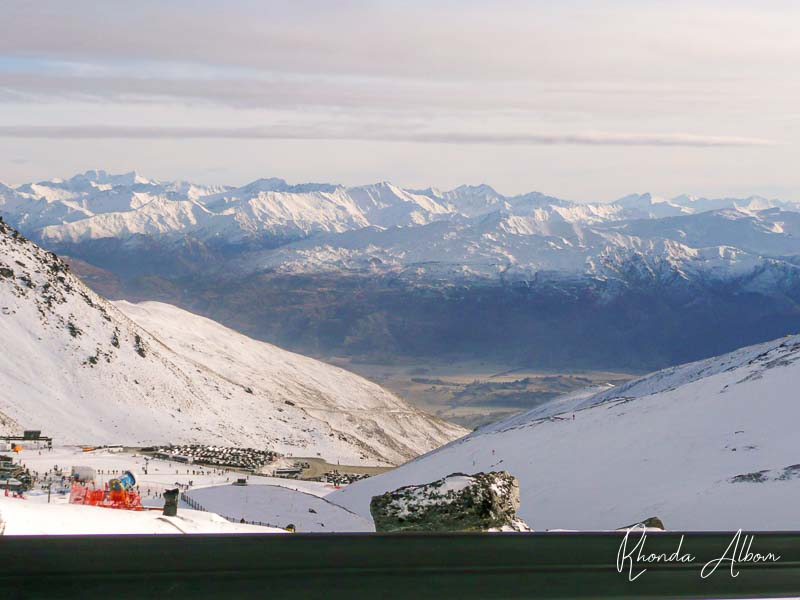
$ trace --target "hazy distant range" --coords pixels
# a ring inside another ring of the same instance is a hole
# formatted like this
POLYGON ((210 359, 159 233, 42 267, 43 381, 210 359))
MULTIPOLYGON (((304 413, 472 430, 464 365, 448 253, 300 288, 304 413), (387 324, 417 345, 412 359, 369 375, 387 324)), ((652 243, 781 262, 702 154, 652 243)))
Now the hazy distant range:
POLYGON ((387 182, 355 187, 313 183, 290 185, 279 179, 262 179, 242 187, 154 181, 135 173, 117 175, 94 170, 71 178, 0 188, 0 215, 37 243, 71 258, 74 270, 101 293, 114 298, 163 300, 209 316, 252 336, 310 355, 389 363, 482 359, 510 365, 563 370, 590 369, 646 370, 714 355, 800 330, 800 205, 762 197, 709 199, 688 196, 666 199, 638 193, 611 203, 575 203, 535 192, 507 198, 486 185, 462 186, 450 191, 404 189, 387 182))

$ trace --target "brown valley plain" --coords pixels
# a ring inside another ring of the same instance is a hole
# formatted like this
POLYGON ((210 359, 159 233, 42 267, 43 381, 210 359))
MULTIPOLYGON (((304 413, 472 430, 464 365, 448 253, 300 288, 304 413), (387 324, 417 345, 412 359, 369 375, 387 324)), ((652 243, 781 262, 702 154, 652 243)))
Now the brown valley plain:
POLYGON ((559 395, 598 385, 618 385, 638 375, 633 373, 587 370, 568 372, 530 368, 511 368, 506 365, 474 360, 459 362, 443 362, 427 361, 416 364, 412 362, 398 362, 394 364, 365 363, 344 358, 329 358, 325 361, 366 377, 400 396, 421 409, 466 427, 475 428, 515 413, 523 412, 559 395))

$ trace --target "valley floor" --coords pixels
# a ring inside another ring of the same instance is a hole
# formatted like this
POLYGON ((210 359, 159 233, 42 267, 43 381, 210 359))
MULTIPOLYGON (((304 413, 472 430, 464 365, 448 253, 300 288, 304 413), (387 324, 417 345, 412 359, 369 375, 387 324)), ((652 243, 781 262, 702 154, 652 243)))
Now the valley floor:
POLYGON ((480 360, 442 361, 431 360, 418 362, 400 361, 394 364, 365 363, 339 357, 332 357, 325 360, 364 377, 391 391, 419 409, 468 428, 475 428, 536 407, 560 395, 591 387, 621 384, 638 375, 626 372, 595 370, 550 370, 525 367, 520 368, 501 363, 480 360))

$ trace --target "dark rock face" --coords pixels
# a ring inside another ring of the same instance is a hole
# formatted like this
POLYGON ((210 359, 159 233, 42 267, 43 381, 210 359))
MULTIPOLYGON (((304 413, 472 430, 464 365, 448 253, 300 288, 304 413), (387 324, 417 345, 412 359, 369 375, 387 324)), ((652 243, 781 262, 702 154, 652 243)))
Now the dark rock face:
POLYGON ((636 528, 636 527, 643 526, 650 529, 656 529, 665 530, 665 526, 659 517, 653 516, 634 524, 628 525, 624 527, 620 528, 620 530, 636 528))
POLYGON ((520 503, 518 481, 506 471, 468 475, 456 473, 429 484, 407 486, 372 498, 370 508, 377 532, 458 532, 481 531, 530 531, 527 526, 515 516, 520 503))

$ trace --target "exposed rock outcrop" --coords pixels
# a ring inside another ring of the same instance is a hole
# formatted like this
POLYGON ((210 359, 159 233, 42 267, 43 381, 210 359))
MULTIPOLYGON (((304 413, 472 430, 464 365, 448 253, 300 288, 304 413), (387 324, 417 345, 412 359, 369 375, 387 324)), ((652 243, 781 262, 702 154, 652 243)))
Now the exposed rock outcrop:
POLYGON ((623 530, 635 528, 644 526, 643 527, 647 529, 652 529, 665 530, 665 526, 660 518, 656 516, 653 516, 636 523, 619 528, 619 530, 623 530))
POLYGON ((506 471, 470 475, 455 473, 429 484, 407 486, 372 498, 370 510, 378 532, 456 532, 482 531, 530 531, 527 525, 515 516, 520 503, 518 481, 506 471))

